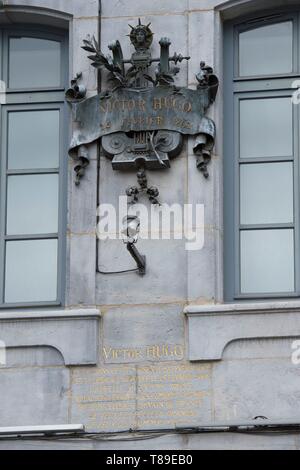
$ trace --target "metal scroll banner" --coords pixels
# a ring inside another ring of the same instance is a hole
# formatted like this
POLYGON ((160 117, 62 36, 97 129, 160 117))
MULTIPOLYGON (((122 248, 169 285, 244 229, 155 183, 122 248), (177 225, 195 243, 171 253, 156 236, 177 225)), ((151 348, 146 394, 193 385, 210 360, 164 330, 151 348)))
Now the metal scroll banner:
POLYGON ((83 41, 83 49, 92 54, 89 58, 94 68, 107 70, 113 88, 91 98, 85 99, 86 89, 79 83, 83 75, 79 73, 71 83, 71 87, 66 94, 67 99, 72 105, 75 125, 69 153, 78 163, 75 168, 78 184, 89 162, 89 154, 88 145, 100 139, 104 153, 112 162, 113 169, 142 171, 149 170, 158 170, 170 167, 170 160, 180 154, 184 135, 195 135, 194 152, 197 157, 197 167, 208 178, 207 166, 210 160, 215 138, 215 123, 205 114, 216 98, 219 82, 212 68, 201 62, 199 71, 196 75, 197 89, 190 89, 176 86, 174 78, 180 71, 178 64, 191 58, 176 53, 170 54, 171 41, 166 37, 160 38, 160 57, 152 57, 150 49, 153 39, 153 34, 149 25, 142 25, 140 19, 136 27, 131 26, 130 40, 135 50, 129 59, 124 59, 120 42, 116 41, 108 46, 113 55, 104 55, 101 51, 98 43, 94 37, 83 41), (150 71, 153 64, 157 64, 154 73, 150 71))
POLYGON ((119 132, 129 133, 130 132, 168 130, 187 135, 195 135, 202 134, 206 137, 208 145, 213 145, 215 134, 215 123, 204 115, 204 111, 209 105, 207 101, 207 95, 198 90, 182 89, 176 93, 171 89, 166 87, 157 88, 140 90, 124 89, 118 89, 113 94, 104 96, 98 95, 74 105, 74 119, 78 124, 78 128, 74 133, 70 151, 71 157, 76 155, 80 146, 89 144, 104 136, 119 132))

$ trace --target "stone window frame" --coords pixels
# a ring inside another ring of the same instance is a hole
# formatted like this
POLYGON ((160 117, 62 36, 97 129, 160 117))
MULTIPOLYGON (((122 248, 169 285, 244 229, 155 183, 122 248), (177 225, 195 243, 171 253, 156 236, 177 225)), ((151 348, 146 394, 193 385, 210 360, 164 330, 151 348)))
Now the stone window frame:
MULTIPOLYGON (((236 301, 224 299, 224 253, 225 247, 223 238, 224 220, 222 192, 224 195, 223 184, 224 162, 223 158, 217 168, 217 176, 214 182, 214 195, 216 202, 216 209, 214 213, 215 221, 219 229, 215 244, 214 261, 216 267, 215 290, 214 303, 191 303, 184 308, 187 328, 188 358, 191 362, 209 362, 222 361, 225 349, 232 343, 238 341, 266 339, 272 340, 287 338, 292 340, 300 337, 300 300, 295 298, 281 299, 248 299, 236 301)), ((224 25, 226 21, 238 24, 251 15, 257 18, 277 9, 284 13, 295 10, 299 5, 297 0, 246 0, 228 0, 214 7, 214 23, 213 46, 210 51, 210 59, 221 79, 221 99, 217 101, 213 111, 218 131, 218 135, 216 144, 217 152, 224 156, 224 139, 225 125, 224 102, 226 98, 226 91, 223 87, 224 83, 224 63, 226 59, 223 54, 224 38, 224 25)))
POLYGON ((9 172, 6 167, 7 137, 2 140, 1 177, 1 186, 5 196, 1 198, 1 207, 0 211, 1 223, 0 257, 2 269, 0 275, 1 282, 0 297, 0 309, 26 307, 37 307, 62 306, 64 301, 65 287, 66 223, 67 209, 66 205, 67 165, 65 156, 67 152, 67 110, 64 95, 68 82, 68 40, 66 32, 54 28, 42 27, 35 25, 22 24, 18 25, 1 26, 0 31, 1 39, 0 44, 3 61, 3 68, 1 72, 1 80, 8 84, 8 43, 10 37, 17 35, 61 42, 61 83, 56 87, 11 90, 7 87, 6 102, 2 105, 1 122, 3 135, 7 135, 7 124, 9 113, 19 111, 29 111, 58 110, 60 114, 59 165, 57 171, 53 169, 51 171, 38 169, 30 171, 21 171, 9 172), (49 301, 21 302, 10 303, 5 302, 4 294, 5 278, 5 243, 10 240, 49 240, 58 239, 57 272, 57 300, 49 301), (31 235, 13 237, 7 235, 5 230, 6 222, 6 197, 7 177, 11 174, 23 175, 28 174, 58 174, 59 180, 58 189, 59 195, 58 218, 58 232, 54 239, 54 234, 40 235, 41 236, 31 235))
MULTIPOLYGON (((65 272, 65 305, 49 306, 20 307, 9 308, 5 306, 0 311, 0 339, 8 348, 31 347, 51 347, 62 353, 65 366, 86 365, 97 365, 99 358, 99 330, 101 314, 99 309, 95 308, 96 274, 95 260, 96 246, 95 224, 96 218, 97 167, 98 149, 96 145, 92 145, 90 150, 91 161, 80 191, 75 187, 73 166, 65 154, 68 166, 67 191, 67 221, 65 272), (82 208, 86 209, 82 217, 82 208)), ((99 24, 100 0, 94 0, 51 0, 51 7, 45 8, 44 0, 6 0, 4 6, 0 8, 0 25, 29 24, 38 25, 42 28, 51 28, 65 30, 69 41, 69 67, 68 84, 77 73, 82 72, 84 82, 87 87, 87 95, 92 96, 98 92, 97 70, 91 70, 89 58, 80 48, 81 42, 89 33, 98 37, 100 32, 99 24)), ((71 112, 67 112, 68 130, 66 137, 70 140, 72 124, 71 112)))
MULTIPOLYGON (((237 75, 238 36, 240 32, 286 21, 292 21, 294 25, 294 34, 293 57, 299 69, 298 57, 299 53, 299 40, 298 44, 298 51, 295 39, 298 34, 300 22, 300 10, 286 8, 282 9, 262 12, 225 23, 224 28, 224 108, 227 118, 224 122, 224 163, 223 167, 224 183, 224 296, 225 302, 270 299, 298 298, 300 293, 300 266, 298 253, 300 252, 299 236, 300 226, 298 199, 299 189, 297 176, 299 172, 299 157, 297 160, 297 145, 294 151, 294 206, 295 219, 293 224, 295 244, 295 291, 288 293, 277 292, 271 293, 264 293, 242 294, 240 290, 240 270, 239 239, 240 227, 238 223, 239 217, 239 188, 238 167, 235 160, 230 156, 237 153, 232 150, 237 148, 237 108, 241 100, 245 98, 259 98, 292 96, 293 91, 292 84, 294 80, 299 79, 300 75, 298 70, 282 76, 265 76, 244 78, 237 75), (235 207, 231 204, 235 200, 235 207)), ((294 142, 297 135, 297 120, 294 118, 294 142)), ((268 228, 277 228, 276 224, 268 224, 268 228)), ((280 160, 268 158, 268 163, 280 160)), ((294 107, 293 113, 299 113, 294 107)))
MULTIPOLYGON (((65 155, 67 166, 67 223, 66 246, 64 303, 55 307, 60 308, 82 308, 94 306, 96 301, 96 224, 97 198, 97 166, 99 150, 97 144, 92 144, 90 148, 90 164, 86 171, 86 176, 82 181, 79 189, 75 184, 74 164, 68 157, 67 150, 65 155)), ((98 75, 97 70, 91 67, 86 52, 81 49, 82 41, 88 34, 100 38, 101 30, 99 20, 101 0, 88 0, 84 2, 80 0, 50 0, 46 9, 44 0, 6 0, 4 6, 0 10, 0 25, 27 24, 38 25, 42 28, 53 28, 65 30, 69 40, 69 67, 68 84, 78 73, 82 73, 82 81, 87 89, 87 98, 98 93, 98 75)), ((69 143, 71 139, 73 124, 71 113, 68 105, 66 105, 68 125, 66 137, 69 143)))

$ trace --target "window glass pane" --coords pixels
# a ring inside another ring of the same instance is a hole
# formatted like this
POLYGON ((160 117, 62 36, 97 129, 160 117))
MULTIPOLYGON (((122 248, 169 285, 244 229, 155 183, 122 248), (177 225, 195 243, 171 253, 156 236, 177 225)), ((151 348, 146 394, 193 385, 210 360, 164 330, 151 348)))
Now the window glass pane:
POLYGON ((281 230, 253 230, 241 232, 241 293, 269 293, 294 292, 294 241, 293 230, 289 229, 281 230))
POLYGON ((243 158, 293 156, 293 112, 291 98, 287 97, 285 98, 273 98, 244 100, 240 101, 240 157, 243 158))
POLYGON ((24 175, 20 176, 8 176, 7 201, 7 234, 11 235, 30 234, 56 233, 58 230, 58 175, 24 175))
POLYGON ((9 39, 9 87, 14 89, 33 88, 58 87, 61 83, 61 43, 56 41, 25 37, 14 37, 9 39))
POLYGON ((239 76, 268 75, 289 73, 293 71, 293 25, 291 21, 260 27, 239 34, 239 76))
POLYGON ((19 111, 9 112, 8 117, 8 169, 14 169, 52 168, 58 168, 59 164, 59 110, 44 110, 40 111, 19 111))
POLYGON ((293 223, 293 163, 246 164, 241 165, 240 170, 240 208, 241 224, 293 223))
POLYGON ((5 303, 45 301, 55 301, 57 298, 57 240, 31 240, 29 241, 10 241, 6 243, 5 298, 5 303))

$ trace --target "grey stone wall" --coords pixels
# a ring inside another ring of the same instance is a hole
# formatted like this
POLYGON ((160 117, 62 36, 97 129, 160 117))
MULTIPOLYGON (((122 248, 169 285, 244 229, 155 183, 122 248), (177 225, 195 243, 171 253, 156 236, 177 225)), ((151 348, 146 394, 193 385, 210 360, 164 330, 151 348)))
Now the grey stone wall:
MULTIPOLYGON (((223 301, 222 235, 222 20, 262 8, 260 1, 181 0, 103 0, 100 21, 98 0, 6 0, 7 14, 17 22, 37 18, 45 23, 65 25, 70 31, 70 79, 82 70, 89 97, 98 92, 97 75, 80 45, 87 34, 100 36, 103 52, 112 40, 120 39, 126 57, 132 53, 128 39, 128 23, 135 25, 139 17, 144 22, 151 22, 155 37, 152 54, 158 54, 158 40, 167 34, 172 42, 172 50, 191 56, 191 61, 182 64, 177 84, 195 88, 200 59, 213 66, 221 81, 220 92, 210 114, 217 124, 217 138, 208 181, 196 169, 191 139, 186 139, 182 154, 173 161, 170 171, 149 172, 149 183, 159 186, 162 201, 168 203, 200 203, 205 205, 205 244, 203 249, 195 252, 185 251, 184 240, 140 240, 139 247, 147 257, 147 274, 143 277, 132 274, 109 276, 96 274, 96 209, 98 192, 100 202, 117 204, 119 195, 136 182, 134 173, 123 174, 112 170, 110 161, 100 153, 99 175, 97 165, 98 145, 90 146, 91 162, 79 188, 74 185, 73 161, 69 160, 68 205, 67 302, 60 318, 46 311, 21 321, 26 312, 19 312, 15 317, 6 311, 0 319, 0 338, 16 338, 8 350, 8 364, 0 369, 0 426, 83 423, 88 431, 103 432, 171 428, 229 421, 250 420, 259 415, 272 419, 288 420, 298 418, 299 368, 291 363, 291 342, 300 335, 300 303, 249 307, 250 312, 237 305, 213 310, 223 301), (287 312, 290 319, 289 326, 285 322, 287 312), (58 335, 63 324, 64 334, 58 335)), ((200 449, 205 448, 274 448, 295 449, 300 447, 299 436, 253 436, 233 434, 176 436, 176 434, 133 443, 132 448, 200 449)), ((111 271, 130 265, 131 260, 121 241, 107 241, 98 243, 100 268, 111 271)), ((39 448, 114 448, 115 443, 85 441, 21 443, 0 441, 0 448, 34 447, 39 448)), ((265 7, 293 2, 265 1, 265 7)), ((118 442, 118 449, 128 448, 128 443, 118 442)), ((101 75, 102 90, 106 85, 105 76, 101 75)))

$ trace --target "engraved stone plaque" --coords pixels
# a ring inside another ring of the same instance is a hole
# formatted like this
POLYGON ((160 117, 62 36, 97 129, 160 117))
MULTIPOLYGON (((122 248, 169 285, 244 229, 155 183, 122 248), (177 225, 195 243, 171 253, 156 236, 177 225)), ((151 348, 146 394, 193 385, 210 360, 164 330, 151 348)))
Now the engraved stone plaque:
POLYGON ((74 370, 72 384, 72 421, 85 423, 88 431, 97 432, 119 431, 131 429, 170 429, 182 426, 195 426, 211 420, 211 366, 207 364, 196 365, 184 364, 162 364, 126 366, 112 366, 99 368, 91 370, 87 368, 74 370))

